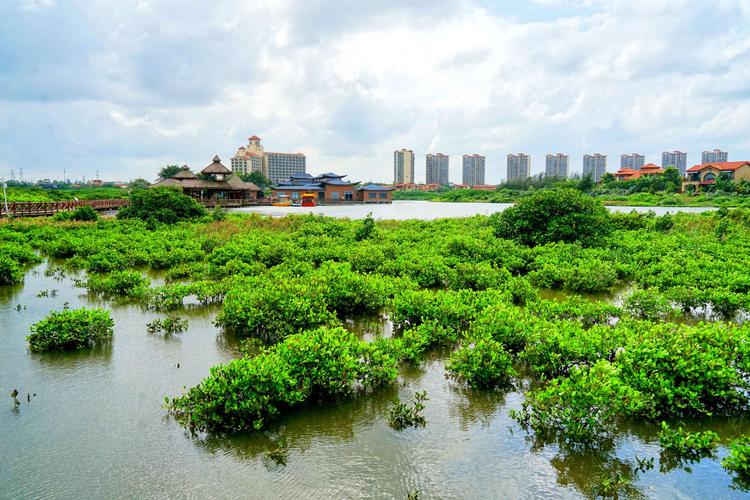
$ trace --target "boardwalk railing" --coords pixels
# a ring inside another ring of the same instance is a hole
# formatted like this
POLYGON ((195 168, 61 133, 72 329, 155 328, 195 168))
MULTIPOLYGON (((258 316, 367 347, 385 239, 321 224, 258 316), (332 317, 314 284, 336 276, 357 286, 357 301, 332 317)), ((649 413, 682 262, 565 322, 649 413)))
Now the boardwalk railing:
POLYGON ((106 200, 91 200, 69 201, 47 202, 13 202, 7 204, 7 211, 5 204, 0 202, 0 214, 4 217, 29 217, 53 215, 61 211, 65 211, 74 210, 79 207, 84 206, 90 206, 95 210, 101 211, 117 209, 128 204, 128 199, 110 199, 106 200))

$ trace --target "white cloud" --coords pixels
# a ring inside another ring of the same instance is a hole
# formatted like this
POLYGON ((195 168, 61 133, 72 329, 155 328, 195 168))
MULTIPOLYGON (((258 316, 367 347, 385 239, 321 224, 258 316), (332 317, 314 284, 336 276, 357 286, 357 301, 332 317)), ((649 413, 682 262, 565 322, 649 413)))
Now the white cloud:
POLYGON ((213 2, 208 10, 201 1, 140 1, 129 10, 119 3, 87 2, 45 13, 53 1, 24 2, 0 36, 0 108, 6 111, 0 126, 0 161, 40 177, 52 176, 37 145, 53 137, 60 142, 57 160, 87 175, 104 163, 150 178, 163 160, 202 165, 216 153, 228 158, 251 132, 262 136, 267 150, 305 151, 311 171, 340 170, 357 179, 390 180, 393 148, 415 148, 420 168, 429 150, 452 154, 452 180, 460 180, 460 154, 472 152, 487 154, 489 183, 504 178, 506 153, 525 150, 534 156, 534 171, 541 170, 544 153, 558 151, 570 153, 573 170, 579 169, 581 154, 592 150, 608 153, 612 170, 621 152, 639 150, 658 164, 660 150, 682 148, 694 161, 702 148, 728 148, 731 158, 750 157, 748 107, 750 92, 750 0, 707 2, 644 0, 545 0, 507 5, 479 0, 395 1, 296 0, 249 2, 230 0, 213 2), (17 34, 31 30, 40 34, 31 42, 17 34), (24 14, 29 5, 41 7, 32 18, 24 14))

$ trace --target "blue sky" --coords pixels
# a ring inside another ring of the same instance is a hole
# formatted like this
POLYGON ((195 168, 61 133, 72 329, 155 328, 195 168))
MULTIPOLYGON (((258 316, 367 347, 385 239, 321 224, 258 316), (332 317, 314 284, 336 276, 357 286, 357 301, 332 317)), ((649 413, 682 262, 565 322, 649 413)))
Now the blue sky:
POLYGON ((460 155, 474 152, 487 155, 487 181, 494 184, 505 178, 505 155, 520 151, 532 154, 532 172, 541 172, 547 152, 569 153, 572 171, 580 171, 582 153, 601 152, 609 155, 608 170, 616 171, 620 153, 638 151, 657 164, 664 149, 688 151, 688 163, 697 163, 702 149, 728 149, 731 160, 750 159, 750 0, 689 1, 671 0, 541 0, 522 2, 479 0, 304 0, 131 0, 4 0, 0 6, 0 177, 23 169, 25 178, 61 178, 63 169, 73 178, 101 176, 106 179, 153 178, 160 167, 172 162, 203 168, 216 153, 227 161, 250 134, 261 135, 266 151, 305 151, 310 172, 338 171, 358 180, 390 181, 393 150, 408 147, 417 153, 417 180, 424 180, 424 155, 431 151, 451 154, 451 180, 460 181, 460 155))

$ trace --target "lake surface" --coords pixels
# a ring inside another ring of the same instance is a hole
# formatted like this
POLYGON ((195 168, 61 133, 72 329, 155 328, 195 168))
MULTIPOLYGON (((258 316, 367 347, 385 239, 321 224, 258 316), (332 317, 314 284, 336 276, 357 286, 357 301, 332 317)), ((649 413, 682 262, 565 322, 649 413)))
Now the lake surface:
MULTIPOLYGON (((313 214, 352 219, 364 219, 370 212, 375 219, 390 220, 420 219, 429 220, 440 218, 446 218, 465 217, 477 215, 490 215, 504 210, 513 205, 505 203, 458 203, 423 201, 395 201, 391 204, 345 205, 329 205, 313 207, 278 207, 270 206, 246 207, 227 210, 231 212, 250 212, 279 217, 291 214, 313 214)), ((698 213, 717 209, 712 207, 646 207, 624 206, 611 206, 607 209, 613 212, 629 212, 633 210, 640 212, 654 211, 658 215, 681 212, 698 213)))
MULTIPOLYGON (((146 334, 146 323, 159 315, 133 307, 91 301, 81 289, 74 288, 71 275, 58 279, 45 276, 46 263, 27 273, 25 285, 0 288, 0 498, 314 498, 405 498, 409 491, 419 490, 421 498, 582 498, 602 470, 619 470, 636 457, 657 457, 657 468, 638 475, 634 490, 652 498, 740 498, 745 494, 730 488, 731 480, 716 459, 704 459, 687 470, 658 471, 658 426, 636 426, 623 429, 615 449, 604 453, 566 453, 554 446, 535 446, 508 416, 508 409, 521 407, 522 393, 467 390, 444 378, 445 352, 434 352, 422 366, 405 371, 397 385, 349 400, 296 412, 268 431, 229 437, 192 436, 165 414, 162 405, 164 396, 172 396, 199 382, 212 366, 238 356, 236 339, 225 335, 212 324, 216 309, 193 309, 182 313, 191 322, 188 332, 170 338, 146 334), (71 307, 101 305, 110 309, 115 323, 114 339, 109 345, 78 353, 32 354, 25 340, 30 325, 68 302, 71 307), (397 432, 387 426, 388 407, 398 394, 404 401, 420 390, 427 390, 426 427, 397 432), (8 394, 18 388, 21 404, 17 409, 8 394), (36 297, 40 291, 55 289, 57 297, 36 297)), ((352 321, 348 327, 368 338, 389 331, 387 320, 352 321)), ((711 424, 726 439, 750 431, 747 423, 724 421, 711 424)))

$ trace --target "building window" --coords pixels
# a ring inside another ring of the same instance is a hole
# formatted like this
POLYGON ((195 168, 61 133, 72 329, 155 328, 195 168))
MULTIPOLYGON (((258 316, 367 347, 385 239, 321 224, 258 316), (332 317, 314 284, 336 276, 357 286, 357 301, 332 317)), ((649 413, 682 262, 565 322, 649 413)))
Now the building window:
POLYGON ((387 199, 387 193, 385 192, 381 192, 380 194, 379 192, 379 197, 383 199, 387 199))
POLYGON ((368 198, 371 199, 375 199, 376 197, 376 193, 372 192, 369 192, 368 194, 368 198))
POLYGON ((345 200, 348 201, 352 201, 353 199, 353 192, 349 191, 348 190, 345 194, 345 200))
POLYGON ((704 182, 708 182, 715 181, 715 177, 714 173, 710 172, 704 176, 704 182))
POLYGON ((295 200, 299 199, 300 195, 298 194, 300 193, 295 191, 291 193, 291 198, 295 200))
POLYGON ((335 191, 331 193, 331 199, 334 200, 339 200, 340 198, 340 193, 335 191))

